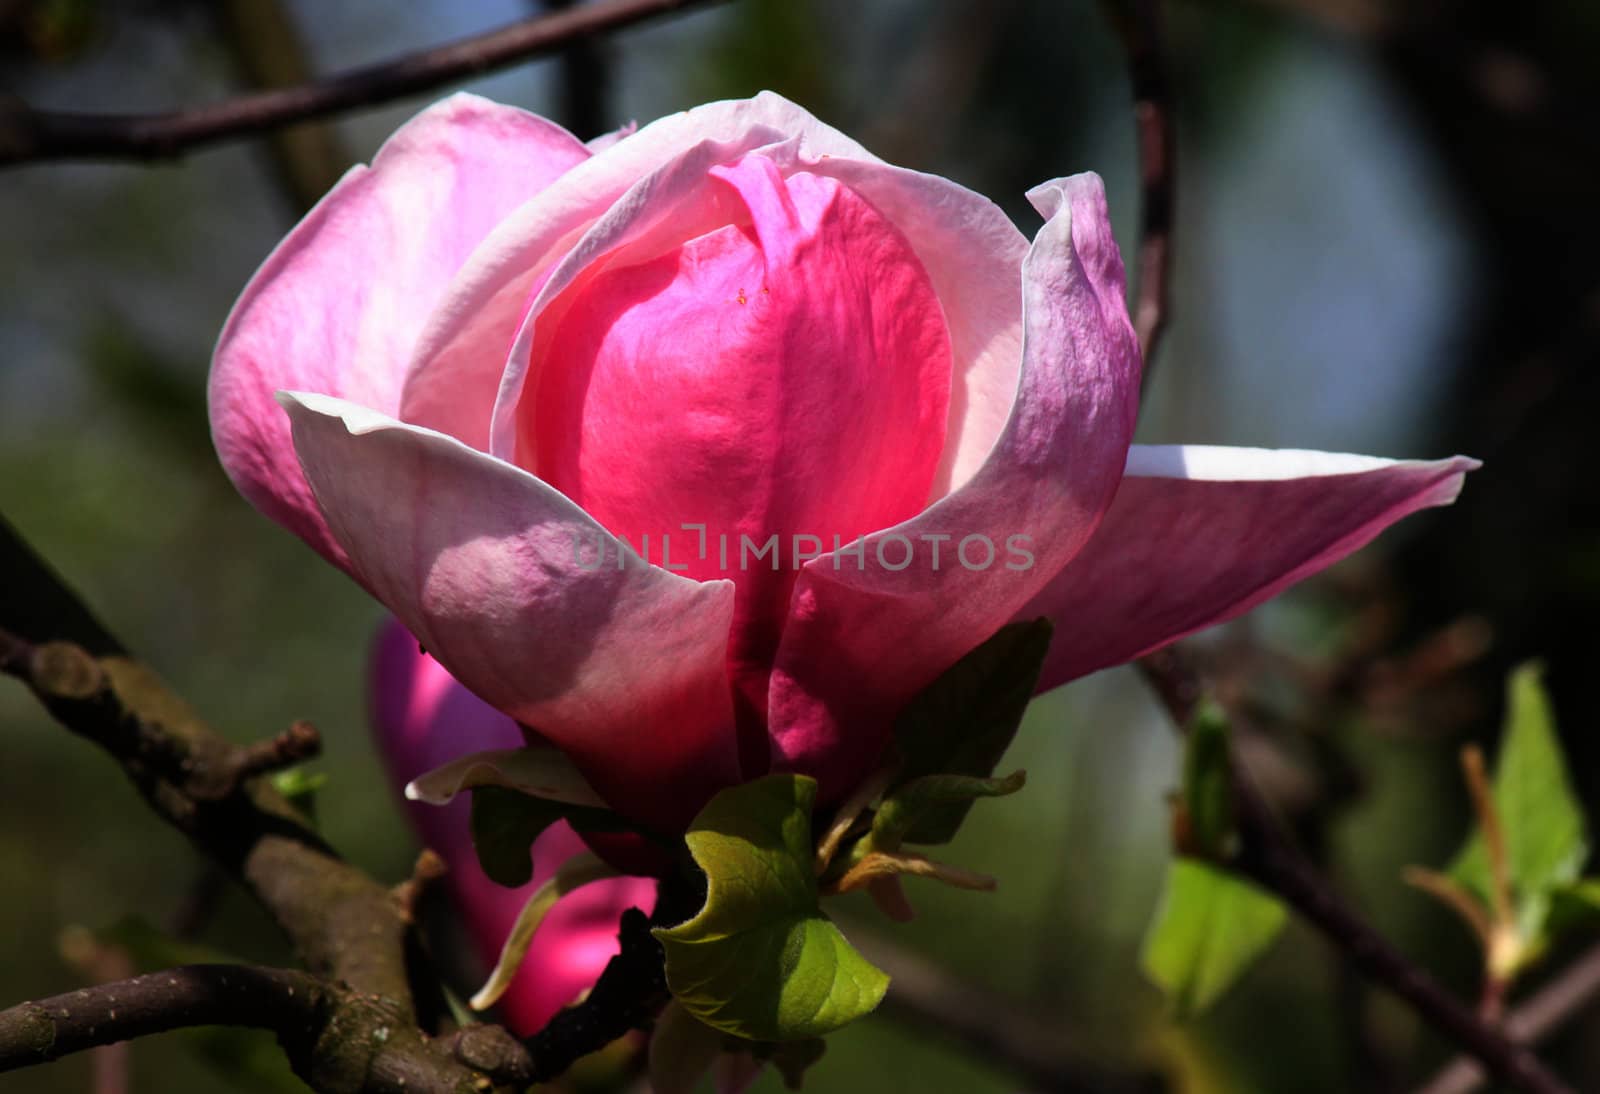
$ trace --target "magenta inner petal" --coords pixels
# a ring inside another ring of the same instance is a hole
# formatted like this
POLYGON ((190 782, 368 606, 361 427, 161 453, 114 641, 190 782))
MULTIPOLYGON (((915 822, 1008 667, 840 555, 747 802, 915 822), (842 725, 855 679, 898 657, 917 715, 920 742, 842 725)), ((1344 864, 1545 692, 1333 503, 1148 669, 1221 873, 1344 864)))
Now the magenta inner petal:
POLYGON ((712 187, 727 188, 729 222, 664 250, 615 254, 546 309, 535 346, 537 382, 518 407, 519 453, 535 472, 653 562, 699 579, 732 578, 738 585, 729 663, 748 746, 747 776, 765 769, 766 685, 799 562, 914 515, 924 507, 943 447, 953 369, 944 315, 926 273, 903 237, 871 205, 835 180, 799 171, 785 178, 769 159, 753 155, 713 172, 712 187), (684 524, 705 525, 704 539, 684 524), (754 557, 776 535, 775 549, 754 557))

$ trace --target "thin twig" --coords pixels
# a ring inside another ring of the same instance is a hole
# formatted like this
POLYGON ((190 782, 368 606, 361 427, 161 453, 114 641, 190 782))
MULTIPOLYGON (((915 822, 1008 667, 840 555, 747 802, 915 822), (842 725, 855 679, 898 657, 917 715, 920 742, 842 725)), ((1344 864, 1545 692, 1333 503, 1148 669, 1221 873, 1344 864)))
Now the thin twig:
MULTIPOLYGON (((220 0, 209 6, 218 25, 220 41, 231 55, 245 88, 259 90, 297 85, 312 81, 316 74, 289 0, 220 0)), ((296 217, 310 209, 334 185, 355 157, 345 148, 333 123, 325 121, 283 127, 270 136, 270 162, 281 192, 296 217)))
POLYGON ((1173 258, 1173 226, 1176 195, 1176 161, 1173 92, 1166 54, 1161 0, 1130 0, 1131 11, 1122 28, 1130 69, 1137 134, 1141 198, 1138 256, 1138 289, 1132 318, 1142 351, 1144 370, 1142 391, 1147 392, 1157 350, 1168 321, 1170 276, 1173 258))
MULTIPOLYGON (((1547 1069, 1531 1051, 1484 1022, 1372 928, 1343 900, 1288 842, 1246 771, 1235 761, 1233 775, 1233 800, 1242 848, 1231 866, 1281 898, 1327 937, 1354 967, 1401 999, 1458 1048, 1476 1058, 1494 1075, 1514 1088, 1534 1094, 1561 1094, 1571 1089, 1547 1069)), ((1203 688, 1197 674, 1176 645, 1140 661, 1140 668, 1179 728, 1187 726, 1203 688)))
POLYGON ((161 113, 133 115, 85 114, 36 110, 23 104, 0 105, 0 165, 82 158, 147 159, 168 158, 202 146, 356 108, 372 106, 486 73, 522 61, 559 52, 573 43, 665 13, 707 4, 716 0, 600 0, 594 3, 514 23, 504 28, 419 51, 301 85, 245 95, 206 106, 161 113))
MULTIPOLYGON (((1580 956, 1525 1002, 1512 1010, 1505 1024, 1506 1033, 1521 1043, 1535 1044, 1545 1039, 1600 997, 1600 946, 1595 946, 1580 956)), ((1487 1080, 1481 1067, 1471 1057, 1461 1056, 1445 1066, 1430 1080, 1416 1090, 1413 1094, 1471 1094, 1482 1087, 1487 1080)))

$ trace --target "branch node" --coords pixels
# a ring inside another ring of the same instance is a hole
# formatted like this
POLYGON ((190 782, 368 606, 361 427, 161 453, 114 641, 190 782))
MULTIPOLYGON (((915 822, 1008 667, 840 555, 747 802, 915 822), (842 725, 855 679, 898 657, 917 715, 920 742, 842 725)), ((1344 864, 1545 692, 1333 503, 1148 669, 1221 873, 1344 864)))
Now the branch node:
POLYGON ((449 869, 447 862, 439 855, 430 849, 424 849, 420 853, 413 867, 411 877, 393 888, 391 893, 402 918, 406 923, 414 925, 417 921, 416 913, 422 899, 433 886, 448 875, 449 869))
POLYGON ((25 670, 28 681, 37 692, 48 698, 79 702, 90 701, 104 693, 108 687, 106 675, 96 660, 81 647, 67 642, 52 641, 32 648, 25 670))

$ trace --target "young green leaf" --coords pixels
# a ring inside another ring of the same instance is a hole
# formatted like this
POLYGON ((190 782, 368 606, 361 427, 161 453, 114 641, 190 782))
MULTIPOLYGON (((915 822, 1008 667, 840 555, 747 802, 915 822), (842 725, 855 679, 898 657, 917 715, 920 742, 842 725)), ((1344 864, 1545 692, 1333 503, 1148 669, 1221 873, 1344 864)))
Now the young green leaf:
POLYGON ((1144 941, 1141 964, 1149 977, 1165 991, 1177 1017, 1195 1016, 1215 1002, 1274 941, 1288 919, 1285 907, 1274 897, 1227 872, 1202 861, 1178 858, 1171 863, 1160 908, 1144 941))
POLYGON ((692 855, 707 876, 707 899, 699 914, 681 925, 654 931, 665 951, 667 980, 674 996, 689 1013, 710 1027, 751 1040, 781 1042, 811 1038, 838 1028, 874 1009, 887 989, 888 977, 864 959, 821 911, 813 861, 811 818, 816 782, 804 776, 774 775, 719 792, 698 815, 685 838, 692 855))
MULTIPOLYGON (((1526 664, 1513 671, 1508 682, 1508 711, 1493 779, 1492 800, 1504 834, 1508 872, 1516 903, 1517 926, 1529 945, 1538 941, 1544 928, 1553 890, 1576 882, 1588 850, 1585 816, 1570 783, 1547 695, 1540 679, 1540 665, 1526 664)), ((1492 889, 1487 848, 1481 831, 1471 837, 1450 867, 1449 874, 1488 901, 1492 889)))
POLYGON ((621 818, 607 810, 571 805, 495 786, 482 786, 472 790, 470 831, 479 862, 487 876, 498 884, 515 888, 528 883, 532 876, 531 845, 545 829, 560 820, 566 820, 578 831, 622 831, 629 827, 621 818))
MULTIPOLYGON (((1007 625, 974 649, 914 698, 895 723, 895 737, 904 761, 898 784, 929 776, 957 775, 989 778, 1009 745, 1031 700, 1053 631, 1048 619, 1007 625)), ((923 814, 908 840, 925 844, 943 844, 953 838, 971 808, 972 798, 953 801, 923 814)))

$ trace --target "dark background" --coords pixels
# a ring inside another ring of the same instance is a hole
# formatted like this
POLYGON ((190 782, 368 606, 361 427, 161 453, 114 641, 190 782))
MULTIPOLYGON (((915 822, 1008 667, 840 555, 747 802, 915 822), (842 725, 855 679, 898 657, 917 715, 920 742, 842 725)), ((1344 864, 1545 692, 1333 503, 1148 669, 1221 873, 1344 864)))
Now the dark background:
MULTIPOLYGON (((1168 5, 1181 167, 1172 332, 1158 361, 1140 439, 1483 458, 1457 507, 1412 518, 1355 559, 1202 644, 1225 689, 1259 715, 1247 754, 1302 841, 1387 935, 1463 994, 1475 991, 1474 955, 1465 930, 1399 880, 1404 864, 1441 865, 1468 823, 1454 755, 1463 740, 1492 741, 1505 669, 1530 655, 1545 658, 1579 791, 1599 806, 1594 669, 1600 538, 1591 458, 1600 338, 1596 145, 1600 143, 1600 7, 1585 0, 1386 4, 1379 0, 1221 0, 1168 5)), ((320 815, 331 841, 381 878, 403 878, 415 850, 366 740, 362 669, 377 605, 235 495, 210 452, 202 393, 211 345, 238 290, 300 210, 430 96, 159 165, 40 164, 0 175, 0 508, 124 637, 225 731, 247 740, 309 716, 328 740, 320 815)), ((981 806, 948 857, 1001 878, 996 897, 914 887, 921 916, 901 940, 1009 1001, 1112 1070, 1159 1070, 1185 1092, 1404 1090, 1446 1051, 1406 1010, 1360 984, 1322 940, 1298 925, 1216 1010, 1196 1023, 1170 1023, 1136 961, 1168 852, 1165 795, 1177 775, 1174 737, 1130 671, 1116 669, 1036 702, 1011 757, 1031 775, 1023 796, 981 806)), ((563 120, 582 137, 717 97, 780 90, 892 160, 945 174, 995 198, 1032 234, 1024 190, 1052 176, 1093 169, 1106 177, 1120 238, 1131 256, 1138 202, 1126 62, 1105 7, 1057 0, 748 0, 628 31, 567 61, 528 65, 465 86, 563 120)), ((0 88, 43 108, 156 110, 361 63, 526 16, 520 0, 321 4, 306 0, 0 0, 0 88)), ((145 810, 105 758, 52 725, 18 686, 0 687, 0 1005, 69 989, 85 979, 82 936, 131 915, 168 927, 191 906, 203 870, 186 845, 145 810)), ((875 1016, 835 1036, 812 1080, 818 1090, 1012 1091, 1017 1079, 924 1029, 875 1016)), ((143 1040, 132 1052, 133 1090, 293 1089, 262 1039, 198 1035, 143 1040)), ((251 959, 283 960, 270 926, 238 893, 224 891, 203 941, 251 959)), ((1580 1089, 1600 1089, 1593 1014, 1556 1039, 1552 1059, 1580 1089)), ((91 1063, 80 1057, 4 1078, 5 1091, 86 1090, 91 1063)))

